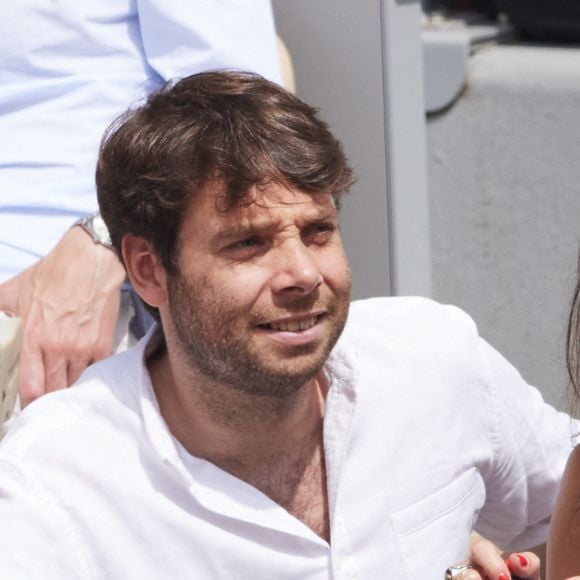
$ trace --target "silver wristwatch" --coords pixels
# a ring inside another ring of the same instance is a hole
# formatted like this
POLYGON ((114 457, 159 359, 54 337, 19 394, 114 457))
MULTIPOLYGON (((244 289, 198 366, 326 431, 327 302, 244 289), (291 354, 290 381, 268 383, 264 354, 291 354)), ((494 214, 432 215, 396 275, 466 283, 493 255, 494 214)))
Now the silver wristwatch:
POLYGON ((73 225, 82 227, 92 238, 93 242, 104 246, 112 250, 112 242, 106 225, 99 213, 95 213, 83 217, 77 220, 73 225))

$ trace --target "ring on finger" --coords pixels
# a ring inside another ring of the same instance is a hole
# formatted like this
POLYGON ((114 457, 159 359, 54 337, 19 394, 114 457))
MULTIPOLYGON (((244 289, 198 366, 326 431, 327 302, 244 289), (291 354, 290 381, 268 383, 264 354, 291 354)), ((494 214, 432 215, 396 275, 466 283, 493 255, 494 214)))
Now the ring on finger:
POLYGON ((474 568, 469 564, 457 564, 459 565, 450 566, 445 572, 444 580, 451 580, 458 577, 460 575, 465 571, 474 568))

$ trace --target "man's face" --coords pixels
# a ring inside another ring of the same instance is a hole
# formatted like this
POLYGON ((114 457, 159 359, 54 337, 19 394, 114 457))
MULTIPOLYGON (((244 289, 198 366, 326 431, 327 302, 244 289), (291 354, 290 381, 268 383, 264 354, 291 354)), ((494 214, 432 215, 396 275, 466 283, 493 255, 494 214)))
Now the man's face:
POLYGON ((350 272, 339 234, 337 210, 330 194, 320 194, 313 196, 273 184, 250 205, 221 211, 216 206, 216 192, 209 191, 194 198, 185 216, 179 238, 178 274, 168 277, 168 302, 177 347, 189 367, 211 379, 248 393, 282 397, 295 392, 320 370, 341 333, 347 318, 350 295, 350 272))

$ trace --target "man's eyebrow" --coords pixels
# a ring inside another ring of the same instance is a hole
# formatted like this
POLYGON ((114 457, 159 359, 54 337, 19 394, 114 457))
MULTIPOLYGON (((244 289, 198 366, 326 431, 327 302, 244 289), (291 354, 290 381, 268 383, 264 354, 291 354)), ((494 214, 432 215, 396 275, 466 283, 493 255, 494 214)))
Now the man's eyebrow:
MULTIPOLYGON (((219 246, 235 240, 263 234, 277 228, 277 221, 269 221, 254 223, 246 225, 236 225, 215 233, 211 238, 212 245, 219 246)), ((313 224, 327 222, 337 222, 339 213, 335 207, 314 212, 306 217, 302 221, 301 227, 307 226, 313 224)))
POLYGON ((313 215, 308 217, 305 221, 308 223, 313 223, 329 221, 337 221, 339 214, 336 208, 331 208, 333 209, 322 210, 313 215))

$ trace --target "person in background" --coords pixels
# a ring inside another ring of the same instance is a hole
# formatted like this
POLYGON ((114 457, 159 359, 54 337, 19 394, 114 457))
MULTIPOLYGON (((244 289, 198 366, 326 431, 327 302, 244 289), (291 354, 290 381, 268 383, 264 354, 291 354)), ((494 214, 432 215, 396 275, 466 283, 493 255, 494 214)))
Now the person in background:
POLYGON ((124 269, 112 249, 100 216, 91 215, 96 209, 94 170, 99 140, 105 128, 128 104, 142 99, 169 80, 207 69, 235 68, 255 71, 276 82, 281 81, 274 23, 269 0, 82 0, 23 0, 3 5, 0 21, 0 250, 0 313, 24 320, 23 341, 20 358, 20 397, 24 405, 44 393, 69 386, 87 365, 112 353, 122 284, 125 279, 124 269))
MULTIPOLYGON (((109 128, 101 147, 97 171, 98 202, 115 250, 121 255, 132 285, 158 322, 134 348, 89 367, 73 388, 49 394, 23 410, 0 445, 0 558, 6 578, 31 578, 41 569, 44 579, 94 578, 398 578, 441 580, 448 565, 465 557, 472 528, 509 550, 544 542, 559 481, 571 447, 569 417, 550 408, 502 356, 478 336, 474 322, 461 310, 422 298, 394 297, 350 302, 350 271, 340 238, 338 206, 352 182, 352 172, 340 144, 310 106, 257 74, 221 71, 190 76, 151 95, 143 106, 131 109, 109 128)), ((509 577, 507 564, 481 562, 481 573, 496 580, 509 577)), ((519 563, 525 578, 535 571, 519 563)))
MULTIPOLYGON (((548 580, 560 580, 574 576, 580 579, 580 447, 576 446, 569 459, 555 509, 549 538, 547 567, 548 571, 548 580)), ((567 364, 572 394, 572 408, 573 414, 578 415, 580 401, 580 277, 574 295, 569 321, 567 348, 567 364)))

